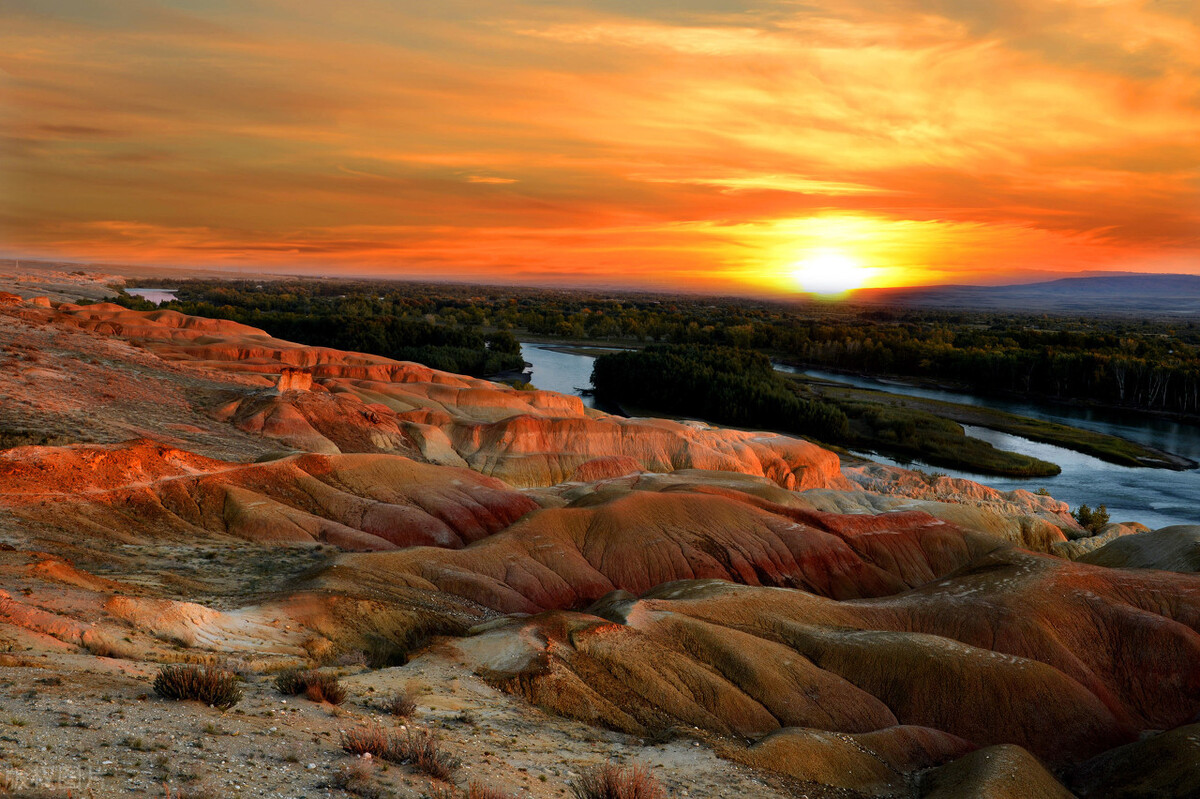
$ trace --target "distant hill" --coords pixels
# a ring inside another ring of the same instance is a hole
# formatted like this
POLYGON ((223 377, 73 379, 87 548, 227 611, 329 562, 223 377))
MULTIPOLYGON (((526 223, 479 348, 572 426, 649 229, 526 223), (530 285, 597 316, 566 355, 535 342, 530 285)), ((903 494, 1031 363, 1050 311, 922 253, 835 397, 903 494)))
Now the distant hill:
POLYGON ((914 308, 946 309, 957 308, 999 311, 1082 313, 1179 316, 1184 315, 1200 315, 1200 276, 1181 274, 1118 274, 1120 275, 1067 278, 1031 284, 997 286, 974 286, 954 285, 910 288, 865 290, 855 294, 854 301, 865 304, 883 304, 914 308))

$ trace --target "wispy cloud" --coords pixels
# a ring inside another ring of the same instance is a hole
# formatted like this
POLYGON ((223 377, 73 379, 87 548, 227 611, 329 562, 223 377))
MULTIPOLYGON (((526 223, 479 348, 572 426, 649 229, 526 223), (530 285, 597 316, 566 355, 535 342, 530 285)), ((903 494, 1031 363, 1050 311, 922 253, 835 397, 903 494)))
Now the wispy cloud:
POLYGON ((10 252, 146 262, 230 262, 336 270, 454 271, 503 279, 539 274, 598 279, 767 286, 801 250, 839 237, 898 281, 983 278, 1008 269, 1193 268, 1200 253, 1200 16, 1194 3, 920 0, 745 4, 731 0, 653 4, 600 0, 575 4, 450 0, 437 4, 366 2, 332 11, 318 0, 101 4, 61 0, 16 0, 0 9, 0 223, 10 252))

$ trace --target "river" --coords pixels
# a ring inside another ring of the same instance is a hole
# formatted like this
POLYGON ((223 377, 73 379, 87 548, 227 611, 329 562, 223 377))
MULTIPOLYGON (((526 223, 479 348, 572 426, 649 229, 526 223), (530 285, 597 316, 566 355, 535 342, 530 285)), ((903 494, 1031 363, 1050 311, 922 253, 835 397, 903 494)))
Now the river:
MULTIPOLYGON (((983 428, 967 426, 965 431, 1002 449, 1033 456, 1059 464, 1063 473, 1053 477, 1026 479, 994 477, 949 470, 916 462, 911 465, 970 479, 1003 490, 1044 488, 1072 506, 1106 504, 1113 521, 1139 521, 1152 528, 1175 524, 1200 524, 1200 470, 1184 471, 1117 466, 1074 451, 983 428)), ((806 375, 904 396, 914 396, 991 408, 1107 433, 1200 461, 1200 427, 1164 419, 1142 417, 1116 411, 980 397, 950 391, 918 387, 896 382, 809 370, 806 375)), ((557 351, 550 345, 523 343, 523 358, 532 365, 531 382, 539 388, 573 394, 589 388, 593 357, 557 351)), ((880 463, 896 463, 885 457, 866 454, 880 463)), ((595 407, 591 397, 584 397, 585 404, 595 407)))
POLYGON ((522 342, 522 356, 526 362, 532 365, 529 381, 539 389, 572 395, 581 395, 586 407, 596 407, 594 396, 581 394, 592 387, 591 376, 594 357, 560 351, 558 345, 547 345, 522 342))
POLYGON ((176 299, 176 290, 167 289, 132 287, 126 287, 125 292, 132 296, 137 296, 154 303, 159 304, 176 299))

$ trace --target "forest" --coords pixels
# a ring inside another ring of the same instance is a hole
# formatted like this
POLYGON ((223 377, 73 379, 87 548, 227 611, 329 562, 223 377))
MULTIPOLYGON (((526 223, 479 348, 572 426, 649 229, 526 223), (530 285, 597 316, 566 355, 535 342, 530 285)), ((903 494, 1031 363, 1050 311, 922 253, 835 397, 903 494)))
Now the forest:
MULTIPOLYGON (((740 348, 799 366, 931 381, 976 393, 1079 402, 1191 416, 1200 415, 1200 331, 1194 322, 940 311, 912 311, 816 302, 776 302, 748 299, 396 282, 299 279, 264 281, 157 281, 160 286, 177 289, 177 300, 165 306, 189 313, 237 320, 282 337, 428 362, 430 366, 481 375, 519 367, 519 347, 512 337, 644 346, 653 343, 740 348)), ((143 301, 126 297, 119 301, 137 308, 143 301)))
POLYGON ((965 435, 962 425, 932 413, 905 407, 903 403, 873 392, 854 391, 851 397, 830 397, 815 390, 817 385, 779 373, 762 353, 725 347, 703 347, 695 345, 651 345, 642 349, 602 354, 595 360, 592 380, 597 396, 638 415, 644 410, 735 426, 767 429, 807 436, 825 444, 882 452, 905 460, 918 459, 933 465, 1007 476, 1049 476, 1060 472, 1058 465, 996 448, 983 440, 965 435))
POLYGON ((826 441, 842 440, 849 431, 846 415, 830 404, 800 398, 789 386, 789 382, 775 371, 767 357, 760 353, 724 347, 702 347, 694 345, 651 345, 641 350, 609 353, 596 358, 592 379, 598 397, 668 413, 702 417, 710 421, 728 425, 774 429, 807 435, 826 441))

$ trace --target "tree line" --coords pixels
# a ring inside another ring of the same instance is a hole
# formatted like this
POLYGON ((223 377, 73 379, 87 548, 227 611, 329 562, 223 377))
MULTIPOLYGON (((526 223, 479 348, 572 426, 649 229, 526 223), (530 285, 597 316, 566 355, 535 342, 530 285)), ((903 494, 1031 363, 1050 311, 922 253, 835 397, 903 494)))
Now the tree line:
POLYGON ((308 279, 268 281, 186 281, 176 284, 179 299, 167 306, 190 313, 244 321, 284 337, 401 357, 415 357, 409 348, 416 346, 440 367, 479 375, 518 367, 516 351, 506 342, 488 342, 488 335, 505 332, 551 339, 641 345, 654 343, 730 347, 755 351, 802 366, 934 380, 977 393, 1092 402, 1127 408, 1200 415, 1200 329, 1192 322, 1066 317, 985 312, 909 311, 809 303, 502 287, 308 279))

